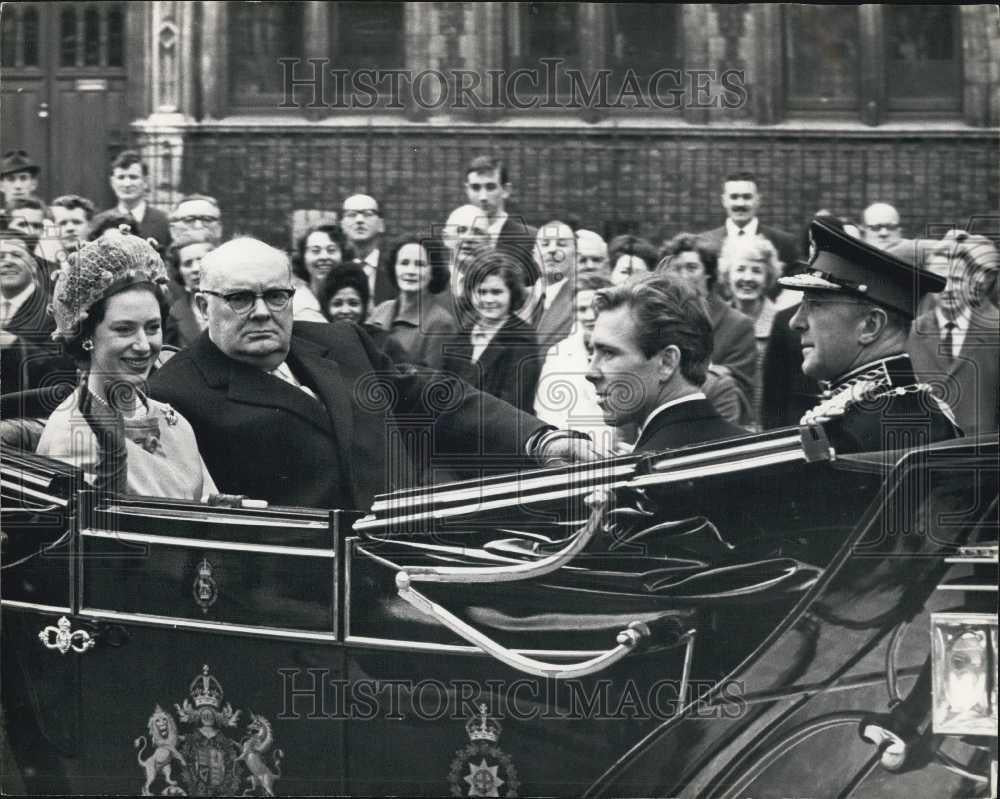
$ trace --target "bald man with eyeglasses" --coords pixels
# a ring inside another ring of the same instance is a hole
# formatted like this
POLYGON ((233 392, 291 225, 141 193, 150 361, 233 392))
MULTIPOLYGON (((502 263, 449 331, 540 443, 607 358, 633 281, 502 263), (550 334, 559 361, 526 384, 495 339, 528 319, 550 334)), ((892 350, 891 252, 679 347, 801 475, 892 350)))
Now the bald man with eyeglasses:
POLYGON ((433 464, 418 463, 393 433, 399 417, 428 419, 428 432, 445 452, 474 450, 495 461, 498 456, 523 467, 555 458, 572 461, 596 457, 587 440, 558 430, 447 375, 397 369, 360 328, 352 324, 293 323, 291 272, 287 255, 258 240, 239 237, 204 256, 197 304, 208 320, 208 329, 188 348, 155 373, 150 382, 151 396, 170 403, 191 422, 204 458, 221 491, 266 500, 272 504, 367 509, 377 493, 409 486, 421 475, 433 474, 433 464))

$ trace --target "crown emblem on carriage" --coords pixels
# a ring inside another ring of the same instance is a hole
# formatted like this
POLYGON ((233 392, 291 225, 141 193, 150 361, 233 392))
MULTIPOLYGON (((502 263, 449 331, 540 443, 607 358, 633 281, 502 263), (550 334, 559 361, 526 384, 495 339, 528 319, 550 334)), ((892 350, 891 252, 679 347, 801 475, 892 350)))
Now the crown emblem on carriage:
POLYGON ((210 675, 209 665, 205 664, 202 669, 202 673, 193 679, 190 686, 190 695, 196 708, 207 706, 219 709, 222 703, 224 693, 221 685, 215 677, 210 675))
POLYGON ((499 739, 503 726, 497 721, 489 716, 487 712, 487 707, 484 703, 479 705, 479 715, 471 718, 467 721, 465 728, 470 741, 474 742, 481 741, 496 743, 499 739))

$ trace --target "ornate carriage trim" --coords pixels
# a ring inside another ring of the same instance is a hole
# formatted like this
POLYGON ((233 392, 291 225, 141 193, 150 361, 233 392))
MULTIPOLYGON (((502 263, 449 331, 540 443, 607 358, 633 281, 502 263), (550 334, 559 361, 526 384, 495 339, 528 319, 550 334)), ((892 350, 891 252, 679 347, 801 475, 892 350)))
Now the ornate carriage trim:
POLYGON ((282 749, 275 748, 272 727, 267 718, 249 711, 249 719, 239 743, 225 731, 238 727, 242 711, 223 703, 224 693, 221 683, 211 674, 208 665, 204 665, 201 673, 192 680, 187 698, 174 706, 181 723, 192 729, 180 735, 174 716, 157 704, 147 723, 148 736, 141 736, 134 741, 139 766, 145 771, 145 782, 141 795, 251 796, 274 796, 274 784, 281 775, 282 749))
POLYGON ((457 797, 507 797, 511 799, 517 797, 520 784, 512 758, 497 745, 502 728, 499 722, 488 716, 486 704, 480 704, 480 714, 469 719, 465 726, 470 743, 462 749, 456 750, 449 774, 450 795, 457 797))

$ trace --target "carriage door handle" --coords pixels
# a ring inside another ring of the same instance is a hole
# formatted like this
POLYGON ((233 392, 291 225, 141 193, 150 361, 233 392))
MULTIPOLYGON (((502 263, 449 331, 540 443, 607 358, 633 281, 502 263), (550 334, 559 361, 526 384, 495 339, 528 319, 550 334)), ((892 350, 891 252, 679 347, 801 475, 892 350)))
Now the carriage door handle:
POLYGON ((95 647, 96 639, 86 630, 72 630, 70 621, 63 615, 58 621, 56 626, 50 625, 45 627, 38 633, 38 637, 46 648, 58 651, 64 655, 71 650, 78 654, 82 654, 95 647))

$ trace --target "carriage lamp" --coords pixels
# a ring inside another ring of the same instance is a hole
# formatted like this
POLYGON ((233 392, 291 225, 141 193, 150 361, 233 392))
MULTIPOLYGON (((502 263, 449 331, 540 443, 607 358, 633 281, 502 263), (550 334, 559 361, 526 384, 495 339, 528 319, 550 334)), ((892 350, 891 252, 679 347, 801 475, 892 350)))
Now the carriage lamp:
POLYGON ((966 612, 943 612, 931 614, 932 657, 933 731, 938 734, 987 735, 997 737, 998 614, 966 612))

